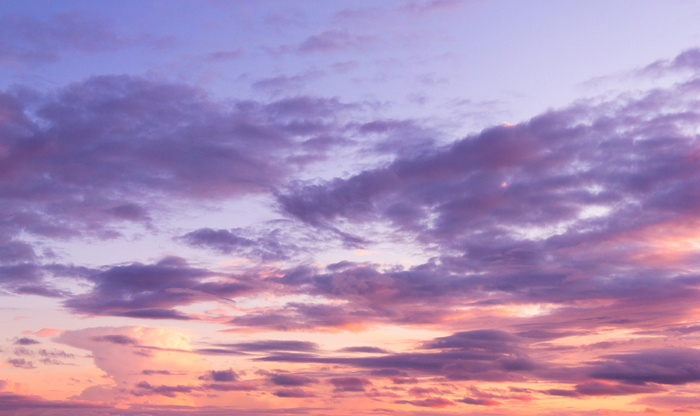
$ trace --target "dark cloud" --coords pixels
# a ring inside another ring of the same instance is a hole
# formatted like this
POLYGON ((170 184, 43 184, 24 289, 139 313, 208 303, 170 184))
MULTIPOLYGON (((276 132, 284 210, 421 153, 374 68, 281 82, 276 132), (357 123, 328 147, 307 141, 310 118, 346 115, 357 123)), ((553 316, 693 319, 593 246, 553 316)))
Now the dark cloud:
MULTIPOLYGON (((64 409, 92 409, 92 411, 101 411, 111 408, 111 406, 104 406, 99 404, 80 401, 54 401, 46 400, 37 396, 32 396, 9 393, 0 393, 0 412, 15 412, 30 409, 47 409, 57 411, 64 409)), ((41 410, 43 413, 45 410, 41 410)))
POLYGON ((167 370, 155 370, 145 369, 147 370, 142 370, 142 374, 147 375, 169 375, 173 374, 169 371, 167 370))
POLYGON ((567 397, 579 397, 579 393, 578 392, 574 390, 560 389, 550 389, 542 391, 545 394, 554 396, 567 397))
POLYGON ((18 339, 13 343, 16 345, 33 345, 40 344, 40 342, 34 339, 25 337, 23 337, 18 339))
POLYGON ((298 388, 292 388, 288 389, 284 389, 273 392, 275 396, 283 398, 301 398, 314 397, 315 395, 311 392, 298 388))
POLYGON ((201 380, 208 380, 216 382, 232 382, 238 380, 238 375, 231 369, 223 370, 219 371, 213 370, 203 376, 198 377, 201 380))
POLYGON ((590 370, 590 376, 598 379, 619 381, 626 384, 639 386, 648 383, 671 385, 678 385, 700 381, 700 351, 690 348, 665 348, 661 349, 652 349, 626 353, 604 355, 601 362, 594 364, 590 370))
POLYGON ((340 328, 357 324, 362 322, 362 316, 370 316, 362 311, 348 310, 343 307, 331 305, 309 304, 291 302, 282 307, 236 317, 228 322, 232 325, 246 327, 266 328, 283 331, 303 329, 321 328, 325 327, 340 328))
POLYGON ((423 348, 430 349, 451 349, 503 353, 510 353, 517 352, 520 348, 521 341, 516 337, 506 332, 497 330, 475 330, 456 333, 450 336, 438 338, 425 344, 423 348))
POLYGON ((364 392, 366 386, 369 386, 373 384, 367 379, 358 377, 335 377, 328 380, 334 387, 334 392, 364 392))
POLYGON ((28 369, 32 369, 36 368, 33 363, 32 361, 28 361, 22 358, 12 358, 14 359, 9 359, 7 362, 14 367, 19 368, 28 369))
POLYGON ((279 374, 275 374, 270 377, 270 381, 275 385, 288 387, 292 387, 303 386, 309 384, 317 383, 319 381, 317 379, 301 375, 281 373, 279 374))
POLYGON ((665 390, 657 385, 641 385, 619 384, 605 383, 597 381, 583 383, 575 386, 575 391, 581 395, 592 396, 613 396, 624 395, 643 394, 656 393, 665 390))
POLYGON ((413 371, 425 374, 443 377, 452 380, 485 380, 489 381, 522 380, 522 374, 532 373, 539 368, 529 356, 527 346, 515 344, 514 339, 506 333, 494 330, 493 332, 475 331, 458 333, 449 337, 438 338, 431 342, 426 343, 427 351, 388 354, 379 356, 349 357, 326 357, 309 354, 281 353, 256 359, 262 361, 298 363, 313 363, 336 364, 373 370, 375 375, 386 376, 413 371), (503 348, 499 346, 503 339, 508 339, 511 343, 503 348), (480 335, 486 338, 483 342, 479 340, 480 335), (431 349, 443 349, 432 353, 431 349))
POLYGON ((219 346, 229 347, 238 351, 253 352, 284 351, 309 352, 313 352, 318 350, 318 346, 316 343, 308 341, 280 340, 262 340, 243 343, 231 344, 216 344, 219 346))
POLYGON ((496 406, 501 404, 501 403, 495 400, 487 398, 476 398, 466 397, 464 398, 459 400, 460 402, 472 405, 491 406, 496 406))
POLYGON ((112 343, 120 345, 139 345, 138 340, 124 335, 105 335, 103 336, 96 336, 91 338, 91 340, 99 342, 105 342, 112 343))
POLYGON ((190 267, 183 258, 169 257, 149 266, 139 263, 92 271, 87 278, 95 283, 94 288, 88 293, 72 297, 65 301, 66 306, 76 312, 86 314, 117 316, 137 318, 186 320, 192 318, 171 308, 180 305, 185 305, 203 300, 222 299, 254 291, 253 287, 233 279, 202 283, 203 278, 218 276, 218 274, 202 269, 190 267))
POLYGON ((366 346, 359 346, 357 347, 349 347, 343 348, 339 351, 344 352, 366 353, 385 354, 389 353, 389 351, 378 347, 366 346))
POLYGON ((373 370, 369 373, 374 376, 381 377, 407 377, 408 373, 404 371, 398 370, 399 369, 385 368, 387 369, 373 370))

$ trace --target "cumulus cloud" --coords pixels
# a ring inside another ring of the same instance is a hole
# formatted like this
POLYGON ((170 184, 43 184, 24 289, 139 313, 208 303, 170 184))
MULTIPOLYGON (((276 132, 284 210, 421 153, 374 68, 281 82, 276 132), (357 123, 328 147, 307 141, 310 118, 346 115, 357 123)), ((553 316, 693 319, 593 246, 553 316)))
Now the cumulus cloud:
MULTIPOLYGON (((233 278, 216 281, 203 282, 204 278, 220 276, 220 274, 189 266, 183 258, 168 257, 152 265, 137 263, 124 266, 116 266, 102 270, 91 271, 87 278, 94 282, 95 286, 90 292, 69 298, 65 302, 66 306, 79 313, 99 315, 106 315, 139 318, 187 320, 191 317, 171 308, 204 300, 221 299, 255 291, 254 287, 233 278)), ((106 341, 118 342, 117 338, 107 338, 106 341)))
MULTIPOLYGON (((337 137, 338 115, 349 107, 337 100, 308 97, 285 98, 267 103, 248 101, 225 103, 210 98, 202 90, 186 85, 132 76, 98 76, 46 93, 23 89, 0 93, 0 146, 3 163, 0 173, 0 215, 13 220, 0 223, 0 284, 18 293, 65 297, 65 292, 57 291, 43 279, 63 276, 59 265, 40 267, 40 257, 32 245, 17 238, 20 232, 44 238, 70 239, 88 235, 99 238, 120 237, 120 225, 127 223, 153 228, 153 213, 168 209, 162 197, 180 198, 184 201, 218 201, 253 194, 270 193, 302 165, 325 158, 324 152, 304 145, 309 140, 337 137)), ((179 315, 154 308, 142 308, 144 311, 125 311, 125 316, 182 319, 179 315)), ((265 256, 285 257, 283 248, 275 247, 271 235, 258 242, 265 256)), ((199 244, 202 236, 195 231, 190 236, 192 244, 199 244)))
POLYGON ((86 389, 78 396, 84 400, 107 401, 113 400, 123 394, 121 386, 129 386, 132 395, 147 401, 149 396, 159 396, 165 399, 178 398, 180 394, 185 394, 196 391, 201 388, 201 382, 196 377, 209 371, 209 366, 192 349, 190 335, 176 329, 140 327, 126 327, 114 328, 104 327, 70 331, 66 331, 57 338, 57 342, 89 351, 96 366, 103 371, 116 383, 114 387, 106 386, 94 386, 86 389), (167 377, 168 384, 153 382, 150 377, 167 377), (114 357, 124 357, 115 361, 114 357), (162 374, 165 370, 170 374, 162 374))

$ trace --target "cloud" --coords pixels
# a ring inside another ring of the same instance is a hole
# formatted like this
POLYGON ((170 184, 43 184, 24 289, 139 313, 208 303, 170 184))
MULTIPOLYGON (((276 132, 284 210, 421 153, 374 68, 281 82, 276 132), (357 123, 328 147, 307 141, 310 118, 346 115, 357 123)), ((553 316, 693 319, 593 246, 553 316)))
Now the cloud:
POLYGON ((29 331, 24 331, 23 334, 27 335, 31 334, 36 336, 39 337, 53 337, 60 334, 61 333, 66 331, 62 329, 50 328, 43 328, 40 330, 35 332, 29 331))
POLYGON ((145 369, 147 370, 142 370, 142 372, 141 373, 145 375, 168 375, 172 374, 170 371, 166 370, 155 370, 145 369))
POLYGON ((700 69, 700 49, 696 48, 692 48, 684 51, 671 60, 659 60, 645 67, 639 71, 639 74, 644 75, 661 76, 673 72, 685 70, 690 70, 697 73, 700 69))
POLYGON ((302 386, 310 384, 318 383, 317 379, 301 375, 281 373, 279 374, 274 374, 270 376, 270 382, 275 385, 279 386, 292 387, 302 386))
POLYGON ((350 357, 330 357, 311 354, 283 353, 269 355, 255 360, 277 362, 335 364, 373 370, 375 375, 386 376, 410 371, 435 376, 440 376, 453 381, 468 380, 502 381, 509 380, 522 380, 522 374, 534 373, 539 367, 528 355, 528 348, 524 345, 515 343, 515 338, 508 347, 495 347, 499 343, 497 339, 509 337, 506 333, 494 330, 494 333, 479 331, 461 332, 449 337, 438 338, 426 344, 428 350, 389 354, 378 356, 350 357), (482 334, 487 338, 485 342, 476 341, 482 334), (433 353, 432 349, 442 349, 433 353), (492 344, 495 348, 488 348, 492 344))
POLYGON ((29 338, 23 337, 18 339, 13 343, 16 345, 33 345, 40 344, 40 342, 31 338, 29 338))
POLYGON ((495 400, 487 398, 474 398, 466 397, 464 398, 459 400, 460 402, 472 405, 491 406, 496 406, 501 405, 501 403, 495 400))
POLYGON ((201 380, 206 380, 218 382, 230 382, 238 380, 238 375, 231 369, 223 370, 219 371, 213 370, 209 372, 205 375, 198 378, 201 380))
POLYGON ((304 352, 313 352, 318 350, 318 344, 308 341, 280 340, 262 340, 232 344, 214 344, 218 346, 231 348, 236 351, 249 352, 287 351, 304 352))
POLYGON ((215 62, 233 60, 239 59, 243 54, 244 52, 242 48, 236 48, 231 50, 223 50, 209 53, 205 59, 208 61, 215 62))
POLYGON ((308 276, 289 285, 298 291, 348 301, 347 313, 358 312, 357 320, 394 323, 441 322, 467 302, 488 302, 505 305, 549 304, 549 318, 572 319, 576 326, 563 331, 555 325, 540 332, 521 332, 531 338, 565 335, 569 330, 589 330, 599 319, 615 325, 634 326, 645 320, 661 319, 670 324, 682 321, 698 294, 688 270, 693 269, 698 258, 693 245, 699 224, 694 215, 700 204, 696 190, 700 184, 694 128, 700 116, 693 103, 698 80, 691 79, 666 90, 662 89, 600 101, 581 101, 565 109, 549 111, 519 124, 494 126, 446 145, 432 145, 416 153, 402 154, 387 162, 346 177, 291 185, 277 195, 278 204, 288 214, 319 230, 334 229, 351 235, 354 230, 385 229, 387 241, 397 235, 421 245, 432 261, 399 271, 376 265, 358 265, 308 276), (573 319, 584 312, 591 319, 587 322, 573 319), (624 323, 613 317, 625 314, 630 320, 624 323), (597 300, 606 306, 583 307, 597 300))
POLYGON ((13 366, 13 367, 27 369, 32 369, 36 368, 34 365, 32 361, 28 361, 22 358, 16 358, 12 359, 9 359, 7 362, 13 366))
MULTIPOLYGON (((0 285, 17 293, 62 297, 67 295, 50 285, 49 278, 67 278, 70 266, 41 264, 44 256, 39 256, 33 245, 18 238, 22 234, 30 237, 72 239, 88 236, 104 239, 120 237, 125 223, 154 230, 154 213, 167 212, 169 208, 163 201, 170 198, 209 203, 246 195, 270 193, 303 165, 325 158, 324 154, 342 141, 338 134, 339 115, 352 107, 333 99, 313 97, 290 97, 265 103, 251 101, 219 102, 206 95, 201 89, 182 84, 131 76, 98 76, 49 92, 41 92, 19 88, 0 93, 0 146, 3 163, 0 172, 0 216, 13 220, 0 223, 0 285), (328 141, 325 151, 305 144, 308 140, 328 141)), ((271 234, 258 242, 263 256, 285 257, 288 247, 277 247, 271 234)), ((144 306, 142 311, 123 311, 125 316, 181 319, 185 317, 144 306)), ((72 271, 81 276, 86 273, 73 266, 72 271)), ((86 309, 101 309, 97 306, 82 305, 86 309)))
POLYGON ((280 75, 259 79, 252 84, 252 87, 258 90, 264 90, 271 91, 275 93, 281 93, 285 92, 299 90, 307 84, 326 75, 322 72, 313 70, 296 75, 280 75))
POLYGON ((272 395, 283 398, 303 398, 314 397, 315 395, 311 392, 302 389, 296 388, 292 388, 290 389, 285 389, 274 391, 272 395))
POLYGON ((108 342, 120 345, 136 345, 138 341, 131 337, 123 335, 104 335, 102 336, 96 336, 91 338, 91 340, 99 342, 108 342))
POLYGON ((375 38, 371 36, 355 36, 343 30, 331 29, 313 35, 304 40, 298 47, 299 51, 305 53, 329 53, 343 51, 349 49, 354 49, 365 46, 375 41, 375 38))
POLYGON ((438 397, 430 397, 425 399, 419 400, 399 400, 394 403, 401 404, 409 404, 420 407, 443 408, 449 406, 453 406, 456 404, 452 401, 444 398, 438 397))
POLYGON ((171 308, 205 300, 217 300, 255 291, 253 287, 233 279, 202 283, 205 278, 219 275, 207 270, 190 267, 184 259, 173 257, 168 257, 151 266, 138 263, 92 271, 87 278, 96 284, 90 292, 69 298, 65 302, 66 306, 79 313, 139 318, 187 320, 192 318, 171 308))
POLYGON ((188 394, 197 390, 197 386, 183 386, 185 385, 170 386, 166 385, 154 386, 144 381, 137 383, 135 389, 130 392, 135 396, 160 395, 172 398, 176 397, 180 393, 188 394))
POLYGON ((356 377, 335 377, 328 380, 334 387, 334 392, 365 392, 365 387, 373 384, 367 379, 356 377))
POLYGON ((201 390, 205 390, 222 391, 226 392, 231 391, 249 391, 256 390, 257 386, 249 382, 239 382, 237 383, 217 383, 205 384, 201 386, 201 390))
POLYGON ((266 231, 235 229, 227 230, 221 229, 201 228, 185 234, 176 239, 194 247, 209 249, 222 254, 229 254, 236 253, 239 257, 258 259, 263 262, 289 260, 294 255, 301 251, 300 247, 291 241, 302 239, 309 243, 313 243, 313 237, 301 234, 292 229, 291 225, 286 222, 276 222, 276 224, 266 224, 266 231))
MULTIPOLYGON (((643 385, 647 383, 652 383, 670 385, 678 385, 700 381, 700 351, 690 348, 665 348, 643 350, 627 353, 605 355, 600 362, 593 365, 589 371, 590 376, 598 379, 619 381, 631 385, 643 385)), ((596 383, 590 387, 600 387, 596 383)))
POLYGON ((6 15, 0 19, 0 62, 8 65, 27 64, 32 65, 56 61, 63 58, 67 54, 74 51, 89 53, 105 51, 114 51, 130 47, 160 48, 171 45, 175 39, 171 37, 158 37, 144 33, 136 36, 128 36, 117 33, 111 22, 97 17, 75 13, 56 14, 47 20, 28 16, 6 15))
POLYGON ((37 396, 33 396, 8 393, 0 393, 0 412, 15 412, 30 409, 52 409, 59 412, 63 409, 71 409, 75 410, 84 409, 88 409, 93 412, 110 408, 110 406, 106 406, 95 403, 91 403, 79 401, 56 401, 46 400, 37 396))
POLYGON ((445 337, 438 338, 426 343, 424 348, 431 349, 451 349, 503 353, 510 353, 517 352, 520 348, 521 341, 516 337, 506 332, 498 330, 475 330, 461 332, 445 337))
POLYGON ((77 397, 83 400, 106 402, 123 399, 123 389, 126 385, 135 400, 144 402, 152 400, 151 396, 158 396, 167 403, 172 399, 181 404, 190 399, 188 394, 200 391, 202 385, 196 375, 210 374, 210 367, 192 348, 190 335, 180 330, 165 328, 133 327, 124 327, 116 328, 105 327, 66 331, 54 341, 89 351, 96 367, 105 373, 114 381, 114 385, 93 386, 84 390, 77 397), (162 382, 161 377, 167 377, 168 385, 162 382), (116 361, 114 357, 124 357, 116 361), (167 371, 168 375, 161 373, 167 371))
POLYGON ((366 353, 385 354, 390 353, 386 350, 378 347, 366 346, 360 346, 356 347, 345 347, 339 351, 344 352, 366 353))
POLYGON ((591 396, 615 396, 622 395, 643 394, 656 393, 665 390, 657 385, 639 385, 619 384, 605 383, 597 381, 592 381, 576 385, 575 388, 576 392, 582 395, 591 396))

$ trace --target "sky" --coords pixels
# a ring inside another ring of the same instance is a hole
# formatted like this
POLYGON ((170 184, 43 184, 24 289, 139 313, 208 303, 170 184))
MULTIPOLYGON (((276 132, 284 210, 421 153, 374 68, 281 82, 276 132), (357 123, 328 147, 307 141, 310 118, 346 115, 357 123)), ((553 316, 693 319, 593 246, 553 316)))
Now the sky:
POLYGON ((76 1, 2 0, 0 20, 0 415, 35 416, 401 415, 418 416, 607 416, 700 414, 700 68, 700 3, 694 1, 336 0, 202 0, 76 1))

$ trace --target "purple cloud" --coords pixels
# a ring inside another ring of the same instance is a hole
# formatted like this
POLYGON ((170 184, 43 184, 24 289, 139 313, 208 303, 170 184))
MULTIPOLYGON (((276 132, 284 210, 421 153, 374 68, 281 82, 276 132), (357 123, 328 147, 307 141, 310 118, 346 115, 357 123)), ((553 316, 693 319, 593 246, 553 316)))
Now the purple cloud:
POLYGON ((136 389, 130 391, 131 394, 135 396, 158 395, 169 397, 176 397, 180 393, 188 394, 199 389, 195 386, 188 386, 182 385, 172 386, 164 385, 154 386, 143 380, 135 385, 136 389))
POLYGON ((429 375, 439 376, 452 380, 486 380, 490 381, 521 380, 524 374, 536 372, 539 368, 535 361, 529 358, 527 346, 516 342, 515 337, 511 338, 505 333, 499 331, 489 334, 489 331, 470 331, 456 334, 450 337, 438 338, 426 344, 426 350, 364 357, 327 357, 310 354, 283 353, 270 355, 256 359, 260 361, 299 363, 316 363, 344 365, 372 370, 378 375, 404 374, 408 371, 418 372, 429 375), (502 347, 497 346, 503 342, 500 338, 507 338, 509 345, 502 347), (487 339, 483 342, 477 339, 482 333, 487 339), (434 348, 442 351, 432 352, 434 348))
POLYGON ((285 351, 306 352, 313 352, 318 350, 318 345, 315 343, 307 341, 281 340, 263 340, 259 341, 233 344, 216 344, 219 346, 232 348, 239 351, 250 352, 285 351))
MULTIPOLYGON (((66 409, 73 411, 83 409, 89 409, 90 412, 100 411, 112 408, 109 406, 105 406, 98 404, 79 401, 54 401, 46 400, 37 396, 32 396, 9 393, 0 393, 0 412, 14 412, 35 409, 47 409, 55 411, 59 411, 66 409)), ((69 413, 60 413, 64 415, 69 413)))
POLYGON ((330 379, 329 382, 335 387, 333 392, 365 392, 365 387, 373 384, 367 379, 356 377, 336 377, 330 379))
POLYGON ((40 344, 40 342, 34 339, 25 337, 23 337, 18 339, 13 343, 16 345, 33 345, 40 344))
POLYGON ((98 336, 90 338, 94 341, 101 342, 107 342, 116 344, 121 345, 138 345, 138 340, 124 335, 105 335, 103 336, 98 336))
POLYGON ((270 377, 270 380, 273 384, 278 386, 293 387, 303 386, 309 384, 318 383, 317 379, 301 375, 281 373, 279 374, 275 374, 270 377))
POLYGON ((91 271, 87 278, 96 284, 90 292, 67 299, 64 304, 77 313, 138 318, 187 320, 192 318, 172 308, 176 306, 185 305, 204 300, 223 299, 245 293, 251 293, 257 289, 233 278, 216 282, 201 283, 203 279, 220 275, 207 270, 190 267, 184 259, 173 257, 168 257, 153 265, 146 265, 138 263, 91 271))
POLYGON ((375 38, 371 36, 355 36, 343 30, 332 29, 310 36, 300 44, 298 49, 300 52, 307 53, 317 52, 324 53, 336 52, 361 47, 373 42, 375 38))
POLYGON ((9 359, 7 362, 14 367, 19 368, 28 369, 32 369, 36 368, 33 363, 32 361, 28 361, 22 358, 16 358, 12 359, 9 359))
POLYGON ((198 377, 201 380, 208 380, 216 382, 232 382, 238 380, 238 375, 231 369, 223 370, 219 371, 213 370, 203 376, 198 377))
POLYGON ((501 403, 495 400, 487 398, 475 398, 465 397, 465 398, 458 400, 463 403, 472 405, 489 406, 496 406, 501 404, 501 403))
MULTIPOLYGON (((323 152, 303 144, 310 140, 324 140, 338 130, 337 114, 350 108, 337 100, 308 97, 287 98, 267 103, 248 101, 223 104, 211 99, 201 90, 185 85, 129 76, 100 76, 49 93, 25 92, 0 93, 0 145, 4 162, 0 170, 0 216, 13 220, 0 223, 0 283, 12 291, 50 296, 64 295, 41 280, 46 276, 37 264, 40 259, 31 244, 17 239, 19 233, 47 238, 78 238, 89 234, 102 239, 120 236, 120 226, 124 221, 153 228, 153 212, 165 208, 160 202, 164 196, 192 200, 216 201, 253 193, 270 193, 300 166, 324 158, 323 154, 334 146, 331 142, 323 152)), ((284 257, 287 247, 277 247, 269 235, 259 242, 262 255, 284 257)), ((157 308, 143 307, 140 316, 158 317, 157 308)), ((197 244, 199 235, 195 233, 189 236, 197 244)))
POLYGON ((359 346, 357 347, 346 347, 339 350, 342 352, 368 353, 381 354, 386 354, 390 352, 379 347, 363 346, 359 346))
POLYGON ((575 386, 575 391, 581 395, 592 396, 611 396, 624 395, 643 394, 656 393, 665 390, 657 385, 640 385, 618 384, 603 383, 598 381, 592 381, 584 383, 575 386))
MULTIPOLYGON (((604 355, 600 362, 593 365, 590 371, 590 376, 598 379, 619 381, 631 385, 643 385, 647 383, 653 383, 671 385, 678 385, 700 381, 700 351, 690 348, 666 348, 643 350, 629 353, 604 355)), ((598 385, 591 385, 592 389, 598 385)))
POLYGON ((147 370, 142 370, 142 372, 141 373, 145 375, 172 375, 172 373, 170 371, 166 370, 155 370, 145 369, 147 370))
POLYGON ((301 398, 314 397, 315 395, 311 392, 298 388, 293 388, 289 389, 285 389, 274 391, 272 395, 283 398, 301 398))
MULTIPOLYGON (((259 259, 263 261, 276 261, 287 260, 302 250, 299 246, 288 241, 294 239, 293 233, 284 228, 291 228, 287 224, 278 222, 276 227, 271 230, 261 231, 238 229, 225 230, 221 229, 201 228, 178 237, 177 240, 184 242, 190 246, 209 249, 219 253, 226 254, 235 253, 243 257, 259 259)), ((268 224, 272 227, 276 224, 268 224)))
POLYGON ((36 64, 57 61, 70 51, 88 52, 114 51, 128 47, 146 47, 158 49, 173 44, 174 38, 170 37, 157 37, 146 34, 134 36, 127 36, 117 33, 111 22, 91 16, 74 13, 57 14, 46 20, 25 16, 7 15, 0 18, 0 62, 11 65, 16 64, 36 64))

